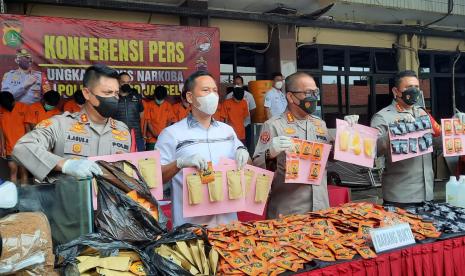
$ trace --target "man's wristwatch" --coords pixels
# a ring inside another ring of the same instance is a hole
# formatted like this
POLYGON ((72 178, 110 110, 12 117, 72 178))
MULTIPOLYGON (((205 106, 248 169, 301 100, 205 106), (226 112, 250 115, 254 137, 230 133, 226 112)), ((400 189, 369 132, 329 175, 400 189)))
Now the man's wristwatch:
POLYGON ((277 158, 275 157, 276 158, 271 158, 270 150, 268 148, 265 152, 265 160, 273 160, 277 158))

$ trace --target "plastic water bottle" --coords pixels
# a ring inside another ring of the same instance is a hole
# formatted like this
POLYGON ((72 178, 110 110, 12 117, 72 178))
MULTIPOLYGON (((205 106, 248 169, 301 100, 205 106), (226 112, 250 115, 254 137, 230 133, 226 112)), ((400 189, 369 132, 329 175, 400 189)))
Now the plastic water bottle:
POLYGON ((458 182, 456 177, 454 176, 450 176, 450 180, 446 183, 446 202, 454 206, 458 206, 459 200, 458 196, 459 188, 459 182, 458 182))
POLYGON ((458 183, 457 196, 458 202, 456 206, 458 206, 464 208, 465 208, 465 175, 460 175, 458 183))
POLYGON ((17 203, 18 199, 17 189, 15 184, 9 181, 6 181, 0 184, 0 208, 5 209, 9 208, 13 208, 17 203))

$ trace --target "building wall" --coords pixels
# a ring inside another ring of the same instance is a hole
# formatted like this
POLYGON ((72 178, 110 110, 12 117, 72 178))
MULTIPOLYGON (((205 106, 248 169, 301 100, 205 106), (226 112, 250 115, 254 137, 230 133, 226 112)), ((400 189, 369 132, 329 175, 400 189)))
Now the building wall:
POLYGON ((218 27, 220 30, 220 37, 221 41, 237 42, 256 43, 268 43, 268 25, 263 23, 244 21, 221 19, 211 18, 209 26, 214 27, 218 27))

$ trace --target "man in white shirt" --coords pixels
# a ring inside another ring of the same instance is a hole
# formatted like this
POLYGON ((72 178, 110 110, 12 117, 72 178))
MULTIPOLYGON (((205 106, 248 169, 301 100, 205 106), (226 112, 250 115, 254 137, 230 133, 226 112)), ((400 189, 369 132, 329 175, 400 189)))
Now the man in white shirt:
MULTIPOLYGON (((240 75, 236 75, 234 78, 234 87, 243 87, 244 89, 244 98, 247 102, 250 116, 247 117, 244 121, 244 125, 246 133, 246 139, 247 147, 250 148, 251 139, 250 141, 250 139, 252 134, 251 121, 251 117, 253 117, 255 112, 256 106, 256 104, 253 95, 248 91, 244 85, 243 79, 240 75)), ((233 97, 233 93, 228 93, 225 99, 229 99, 233 97)))
POLYGON ((207 161, 212 161, 213 165, 217 165, 221 158, 235 159, 240 169, 249 161, 249 153, 237 137, 233 129, 229 125, 213 120, 212 115, 216 112, 219 99, 216 82, 208 72, 198 71, 190 76, 185 82, 182 93, 193 108, 188 117, 164 129, 159 136, 155 148, 160 151, 162 168, 163 183, 172 182, 172 206, 173 226, 178 226, 184 223, 206 224, 212 226, 237 220, 237 213, 231 213, 187 218, 183 217, 183 168, 194 167, 200 170, 207 169, 207 161))
POLYGON ((283 80, 283 76, 280 72, 272 73, 273 86, 270 90, 266 92, 265 97, 264 104, 266 117, 267 121, 273 117, 280 116, 286 110, 287 106, 287 101, 285 96, 282 90, 284 82, 283 80))

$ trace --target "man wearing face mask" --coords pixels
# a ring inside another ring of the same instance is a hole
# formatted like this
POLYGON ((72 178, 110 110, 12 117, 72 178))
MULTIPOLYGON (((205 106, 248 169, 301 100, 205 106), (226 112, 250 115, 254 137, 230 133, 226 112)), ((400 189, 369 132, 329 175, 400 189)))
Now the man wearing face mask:
POLYGON ((192 110, 188 117, 164 129, 160 135, 155 148, 160 151, 161 158, 163 182, 166 184, 172 181, 172 202, 173 226, 178 226, 187 222, 212 226, 237 220, 237 215, 234 213, 187 218, 183 217, 183 179, 182 168, 194 167, 201 170, 207 169, 207 162, 211 161, 215 166, 223 158, 235 159, 240 169, 248 162, 249 156, 247 151, 231 127, 212 118, 217 108, 219 99, 216 82, 208 72, 198 71, 186 79, 182 92, 191 106, 192 110))
POLYGON ((28 106, 20 102, 16 102, 13 95, 9 92, 3 90, 0 94, 0 157, 4 157, 7 160, 10 173, 10 181, 14 183, 18 183, 18 172, 21 184, 26 184, 28 175, 24 167, 18 165, 11 157, 14 146, 17 142, 26 132, 24 121, 25 119, 25 112, 27 107, 28 106))
MULTIPOLYGON (((251 121, 251 117, 253 117, 255 113, 256 105, 253 95, 248 91, 247 90, 247 86, 244 86, 244 82, 242 77, 240 75, 236 75, 234 78, 234 87, 243 88, 244 90, 244 98, 247 103, 249 112, 249 116, 245 119, 244 124, 246 134, 246 138, 247 142, 246 144, 249 149, 250 147, 252 132, 251 121)), ((229 93, 228 95, 227 93, 226 99, 230 99, 233 97, 233 93, 229 93)))
POLYGON ((123 72, 119 74, 120 91, 119 94, 118 112, 114 118, 115 119, 125 123, 130 130, 134 129, 136 138, 137 151, 145 151, 145 142, 143 138, 141 127, 141 119, 144 115, 144 107, 142 103, 142 98, 138 93, 134 93, 130 85, 130 78, 127 72, 123 72))
POLYGON ((122 122, 112 119, 118 111, 118 95, 119 91, 118 74, 115 70, 104 65, 95 65, 86 69, 83 80, 83 94, 86 102, 79 113, 66 113, 41 121, 35 129, 28 133, 19 140, 13 150, 13 158, 23 165, 40 181, 44 180, 47 176, 55 171, 81 178, 90 177, 95 174, 99 176, 103 173, 96 163, 85 158, 89 157, 129 152, 131 145, 131 137, 127 126, 122 122))
POLYGON ((265 113, 267 120, 273 117, 278 116, 285 112, 287 106, 287 102, 285 94, 282 90, 284 85, 283 76, 280 72, 272 74, 273 86, 265 95, 264 105, 265 109, 265 113))
POLYGON ((8 91, 14 95, 15 100, 27 104, 31 104, 40 101, 43 93, 52 90, 46 76, 39 71, 32 70, 32 57, 28 50, 24 49, 17 49, 15 62, 18 64, 18 68, 10 71, 4 74, 2 82, 2 91, 8 91))
POLYGON ((72 113, 79 112, 86 101, 83 95, 82 90, 79 89, 78 91, 77 89, 73 95, 73 99, 67 101, 64 105, 63 110, 72 113))
POLYGON ((226 123, 233 127, 236 134, 243 144, 246 144, 246 136, 244 124, 246 120, 249 116, 249 111, 247 103, 243 96, 245 91, 243 87, 233 87, 233 98, 228 99, 224 101, 223 106, 226 119, 226 123))
POLYGON ((286 86, 286 92, 287 108, 283 114, 275 116, 264 123, 253 157, 254 165, 271 170, 275 172, 268 203, 266 215, 268 219, 278 218, 279 215, 298 214, 324 209, 329 207, 326 176, 326 169, 320 185, 313 185, 285 183, 286 157, 285 151, 291 147, 291 138, 296 138, 323 143, 329 143, 331 139, 327 130, 325 122, 316 116, 312 115, 316 110, 319 92, 313 77, 303 72, 297 72, 287 77, 285 82, 286 86))
POLYGON ((178 122, 187 117, 187 116, 190 112, 190 106, 186 99, 181 95, 181 101, 173 105, 173 110, 175 118, 175 121, 178 122))
POLYGON ((61 111, 57 107, 60 101, 61 97, 59 93, 53 90, 50 90, 44 94, 42 100, 33 104, 29 105, 27 108, 25 120, 26 125, 28 131, 32 130, 38 123, 53 116, 61 114, 61 111))
MULTIPOLYGON (((377 128, 380 132, 377 145, 378 156, 386 156, 385 169, 383 173, 382 182, 383 200, 385 205, 395 205, 400 207, 420 203, 426 200, 433 200, 434 174, 432 166, 432 154, 427 154, 412 158, 396 162, 391 162, 390 142, 388 133, 389 129, 389 124, 401 120, 408 122, 413 122, 421 116, 427 115, 426 111, 416 105, 421 96, 421 91, 419 87, 419 81, 414 71, 402 71, 397 74, 395 78, 395 87, 392 88, 394 99, 391 105, 381 110, 372 117, 371 126, 377 128)), ((456 116, 462 121, 465 115, 459 112, 456 116)))
POLYGON ((162 131, 164 129, 176 121, 172 105, 166 100, 167 96, 167 90, 165 86, 157 86, 155 89, 155 94, 154 103, 150 105, 147 111, 146 122, 146 132, 149 137, 148 144, 147 146, 148 150, 153 150, 158 137, 162 131))

